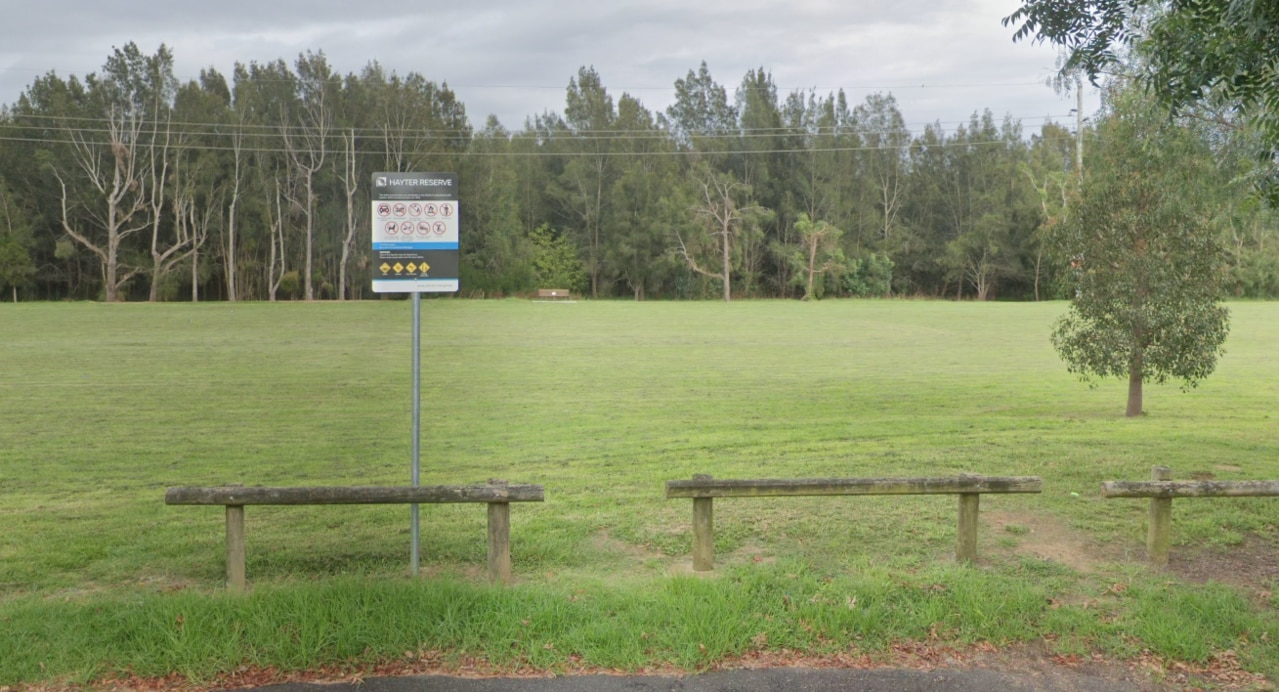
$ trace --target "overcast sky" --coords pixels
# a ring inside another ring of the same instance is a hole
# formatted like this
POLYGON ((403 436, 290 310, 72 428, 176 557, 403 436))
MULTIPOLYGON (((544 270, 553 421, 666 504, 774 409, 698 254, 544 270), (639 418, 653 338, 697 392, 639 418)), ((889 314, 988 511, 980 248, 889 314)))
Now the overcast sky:
MULTIPOLYGON (((353 2, 346 0, 111 0, 0 0, 0 103, 12 104, 35 78, 52 70, 64 77, 98 71, 114 47, 133 41, 148 55, 164 42, 174 51, 177 76, 185 82, 210 65, 229 76, 236 62, 268 62, 282 57, 291 64, 304 50, 323 50, 335 72, 357 72, 372 60, 403 75, 414 70, 434 82, 446 82, 458 94, 477 128, 492 113, 509 129, 519 129, 528 115, 563 111, 565 87, 581 66, 594 66, 613 99, 628 91, 652 111, 664 110, 674 98, 673 82, 706 61, 713 77, 732 94, 749 68, 770 71, 782 100, 790 91, 816 89, 820 96, 843 88, 853 106, 875 92, 893 93, 911 130, 937 120, 948 130, 982 108, 1019 119, 1028 135, 1048 117, 1073 123, 1074 96, 1059 96, 1044 83, 1054 70, 1054 48, 1014 42, 999 20, 1020 6, 1017 0, 671 0, 628 1, 512 0, 353 2)), ((1085 89, 1085 114, 1098 107, 1096 91, 1085 89)))

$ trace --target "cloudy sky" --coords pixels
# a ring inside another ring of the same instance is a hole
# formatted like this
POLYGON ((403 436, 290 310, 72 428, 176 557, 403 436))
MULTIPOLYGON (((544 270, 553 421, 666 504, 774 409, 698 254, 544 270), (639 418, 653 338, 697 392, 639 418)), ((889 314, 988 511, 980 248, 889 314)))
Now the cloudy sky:
MULTIPOLYGON (((186 81, 210 65, 229 75, 236 62, 294 61, 303 50, 322 50, 338 73, 357 72, 372 60, 402 74, 413 71, 455 89, 475 126, 494 113, 510 129, 518 129, 529 115, 563 110, 565 86, 581 66, 593 66, 614 98, 626 91, 657 112, 673 100, 673 83, 705 60, 714 78, 732 93, 748 69, 761 67, 772 75, 782 98, 790 91, 816 89, 820 96, 843 88, 853 106, 874 92, 891 92, 912 131, 938 120, 949 130, 979 109, 1020 119, 1028 134, 1048 117, 1070 123, 1074 96, 1059 96, 1044 83, 1054 70, 1054 48, 1014 42, 999 20, 1020 6, 1018 0, 711 0, 595 0, 502 0, 375 2, 340 0, 111 0, 0 0, 0 103, 12 103, 35 78, 52 70, 64 77, 98 71, 114 47, 133 41, 149 55, 163 42, 174 51, 178 77, 186 81)), ((1097 108, 1096 91, 1086 88, 1085 114, 1097 108)))

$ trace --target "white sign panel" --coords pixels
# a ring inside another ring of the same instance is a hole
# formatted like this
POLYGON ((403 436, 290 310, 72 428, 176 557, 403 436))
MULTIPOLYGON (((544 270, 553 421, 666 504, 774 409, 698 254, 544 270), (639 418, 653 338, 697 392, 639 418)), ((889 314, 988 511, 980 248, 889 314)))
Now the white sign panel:
POLYGON ((402 173, 380 172, 373 175, 372 212, 373 288, 374 293, 407 292, 455 292, 459 290, 459 264, 458 181, 456 173, 402 173))

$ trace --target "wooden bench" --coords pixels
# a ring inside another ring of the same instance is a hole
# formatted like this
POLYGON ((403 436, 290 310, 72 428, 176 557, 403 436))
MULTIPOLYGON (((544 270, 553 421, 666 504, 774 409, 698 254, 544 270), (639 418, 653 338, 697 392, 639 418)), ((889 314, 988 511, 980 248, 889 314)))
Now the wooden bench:
POLYGON ((674 480, 666 482, 666 498, 693 498, 693 570, 698 571, 713 571, 714 548, 713 529, 713 499, 732 497, 773 497, 796 496, 955 494, 959 495, 957 561, 970 563, 976 559, 977 533, 980 494, 992 493, 1041 493, 1042 481, 1037 477, 990 477, 973 475, 933 478, 844 478, 717 480, 708 475, 699 475, 690 480, 674 480))
POLYGON ((1106 498, 1150 498, 1147 540, 1148 561, 1159 567, 1165 567, 1169 560, 1172 510, 1172 499, 1177 498, 1251 497, 1279 497, 1279 481, 1262 480, 1246 481, 1173 481, 1171 468, 1156 465, 1152 469, 1152 481, 1106 481, 1102 483, 1102 495, 1106 498))
POLYGON ((538 300, 571 300, 571 293, 568 289, 545 288, 540 288, 538 291, 538 300))
POLYGON ((509 485, 501 481, 490 481, 487 485, 396 487, 374 486, 304 487, 171 487, 166 490, 165 503, 171 505, 224 505, 226 509, 227 581, 229 590, 242 591, 246 588, 244 506, 251 505, 413 504, 442 503, 486 503, 488 507, 488 575, 491 581, 510 583, 511 576, 509 502, 544 502, 544 491, 541 485, 509 485))

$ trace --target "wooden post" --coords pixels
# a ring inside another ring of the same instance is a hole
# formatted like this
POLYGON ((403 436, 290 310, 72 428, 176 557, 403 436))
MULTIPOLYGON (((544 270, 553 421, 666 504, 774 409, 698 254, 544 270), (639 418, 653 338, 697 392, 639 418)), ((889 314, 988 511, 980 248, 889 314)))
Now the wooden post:
POLYGON ((980 494, 976 493, 960 493, 958 499, 957 546, 955 556, 957 563, 971 564, 976 560, 980 494))
POLYGON ((226 538, 227 554, 226 569, 228 590, 236 592, 246 591, 245 514, 244 505, 226 505, 226 538))
MULTIPOLYGON (((490 581, 508 584, 512 582, 512 566, 510 552, 510 502, 505 502, 488 502, 488 534, 487 538, 488 556, 488 577, 490 581)), ((489 481, 489 485, 498 486, 505 486, 507 481, 494 479, 489 481)))
MULTIPOLYGON (((693 554, 693 570, 699 572, 713 570, 714 556, 713 517, 713 498, 693 498, 693 531, 694 535, 693 554)), ((697 474, 692 479, 696 481, 707 481, 712 479, 711 475, 697 474)))
MULTIPOLYGON (((1169 557, 1172 510, 1172 497, 1163 498, 1154 497, 1150 500, 1148 533, 1147 544, 1149 561, 1156 566, 1162 568, 1167 566, 1169 557)), ((1173 476, 1171 468, 1163 466, 1152 466, 1151 479, 1155 481, 1171 481, 1173 476)))

